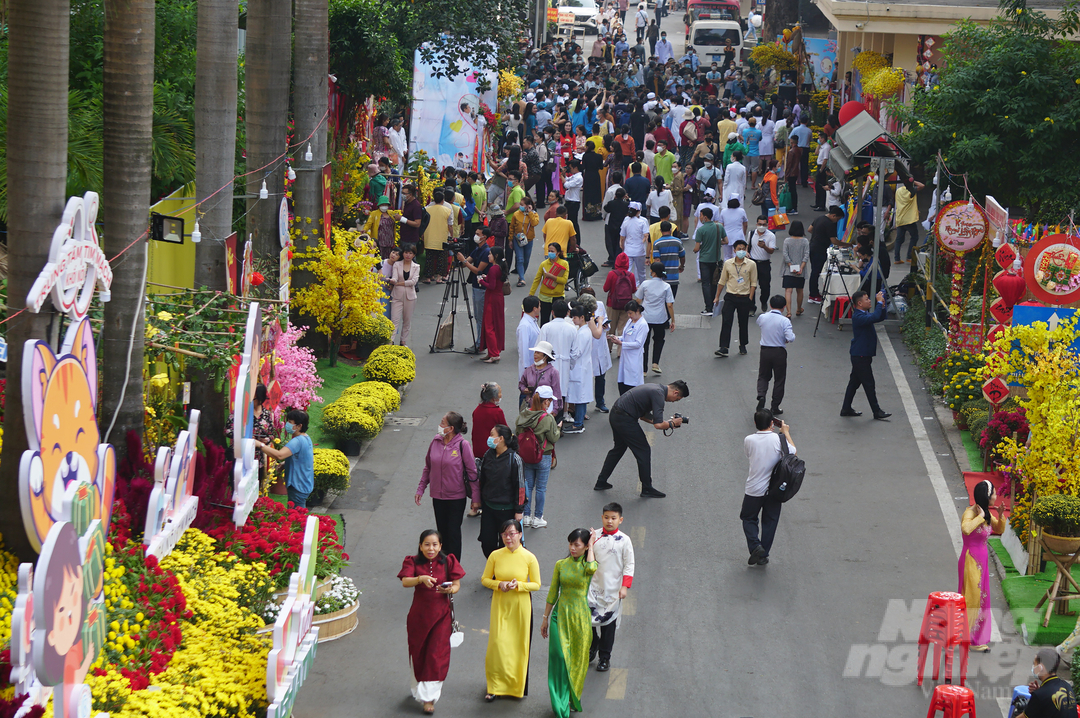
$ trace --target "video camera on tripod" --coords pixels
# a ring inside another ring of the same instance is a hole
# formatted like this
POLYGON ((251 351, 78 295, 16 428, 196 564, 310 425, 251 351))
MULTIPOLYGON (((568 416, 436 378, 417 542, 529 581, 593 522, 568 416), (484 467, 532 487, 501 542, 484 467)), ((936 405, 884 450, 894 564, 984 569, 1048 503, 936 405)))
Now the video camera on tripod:
POLYGON ((460 239, 449 239, 443 243, 443 250, 449 252, 452 261, 456 261, 456 254, 460 253, 468 256, 476 246, 468 239, 462 238, 460 239))

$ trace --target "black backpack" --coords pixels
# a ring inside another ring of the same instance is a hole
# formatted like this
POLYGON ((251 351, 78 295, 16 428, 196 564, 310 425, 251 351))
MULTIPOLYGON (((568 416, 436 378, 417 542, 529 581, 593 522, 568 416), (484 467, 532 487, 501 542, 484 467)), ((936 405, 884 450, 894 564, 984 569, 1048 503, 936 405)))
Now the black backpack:
POLYGON ((422 208, 422 214, 420 222, 419 230, 419 234, 421 238, 422 238, 430 222, 430 216, 426 208, 422 208))
POLYGON ((767 496, 782 503, 786 502, 796 495, 801 487, 805 474, 805 462, 793 454, 789 453, 786 438, 781 435, 780 442, 782 455, 780 461, 773 468, 767 496))

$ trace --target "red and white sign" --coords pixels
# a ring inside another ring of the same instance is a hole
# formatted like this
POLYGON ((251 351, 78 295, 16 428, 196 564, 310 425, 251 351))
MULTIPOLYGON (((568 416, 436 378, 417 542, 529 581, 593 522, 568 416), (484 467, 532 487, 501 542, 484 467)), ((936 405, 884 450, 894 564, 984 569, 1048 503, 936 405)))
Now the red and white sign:
POLYGON ((982 391, 984 396, 992 405, 996 406, 1002 403, 1009 395, 1009 388, 1001 376, 996 376, 987 380, 982 386, 982 391))
POLYGON ((1030 290, 1040 301, 1053 305, 1062 305, 1069 304, 1080 299, 1080 237, 1062 234, 1050 235, 1035 243, 1024 258, 1024 277, 1030 290))
POLYGON ((196 516, 198 508, 198 497, 192 495, 195 467, 198 430, 200 411, 193 409, 190 415, 188 428, 178 434, 174 451, 168 447, 159 447, 155 465, 155 483, 150 495, 143 540, 147 557, 154 554, 159 560, 169 554, 196 516))
POLYGON ((91 303, 95 284, 100 285, 102 302, 109 302, 112 277, 112 270, 99 244, 95 226, 99 204, 98 193, 88 191, 82 198, 74 197, 69 198, 60 224, 54 232, 50 249, 49 260, 28 293, 26 300, 27 308, 33 313, 38 313, 51 293, 54 306, 75 321, 85 317, 91 303))
POLYGON ((990 224, 991 230, 1001 237, 1004 242, 1007 238, 1008 234, 1008 222, 1009 214, 1008 210, 1000 205, 992 195, 986 195, 985 215, 990 224))
POLYGON ((948 251, 961 254, 974 248, 986 237, 988 225, 986 217, 979 206, 965 201, 957 201, 945 205, 940 211, 935 222, 935 233, 942 248, 948 251))

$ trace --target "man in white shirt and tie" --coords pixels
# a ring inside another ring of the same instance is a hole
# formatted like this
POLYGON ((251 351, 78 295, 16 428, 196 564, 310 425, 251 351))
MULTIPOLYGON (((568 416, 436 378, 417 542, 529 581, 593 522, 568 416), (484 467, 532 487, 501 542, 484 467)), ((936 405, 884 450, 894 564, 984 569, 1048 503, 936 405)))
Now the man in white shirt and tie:
POLYGON ((769 301, 770 310, 759 315, 756 320, 760 330, 760 354, 757 387, 757 410, 763 409, 766 401, 770 379, 774 381, 771 408, 772 414, 777 416, 783 413, 780 405, 783 399, 785 390, 787 359, 786 344, 795 341, 795 336, 790 319, 784 316, 782 312, 787 303, 783 295, 774 295, 769 301))
POLYGON ((750 245, 750 258, 758 265, 758 276, 761 301, 761 309, 763 313, 768 311, 768 300, 770 296, 771 282, 771 256, 776 250, 776 241, 775 234, 767 228, 767 217, 758 217, 755 230, 750 235, 748 240, 750 245))

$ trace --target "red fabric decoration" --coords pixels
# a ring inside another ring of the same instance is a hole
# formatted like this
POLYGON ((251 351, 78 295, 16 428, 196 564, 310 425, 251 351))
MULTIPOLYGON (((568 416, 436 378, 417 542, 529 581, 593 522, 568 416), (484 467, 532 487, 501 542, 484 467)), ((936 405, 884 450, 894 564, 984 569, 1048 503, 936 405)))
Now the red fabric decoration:
POLYGON ((264 276, 258 272, 253 272, 250 279, 251 286, 258 286, 262 284, 265 280, 264 276))
POLYGON ((839 118, 841 126, 845 124, 850 120, 860 113, 866 111, 866 107, 860 102, 852 100, 844 104, 839 111, 839 118))
POLYGON ((1024 279, 1018 275, 1003 271, 995 276, 992 283, 1006 305, 1011 307, 1018 303, 1023 297, 1026 292, 1026 284, 1024 279))

